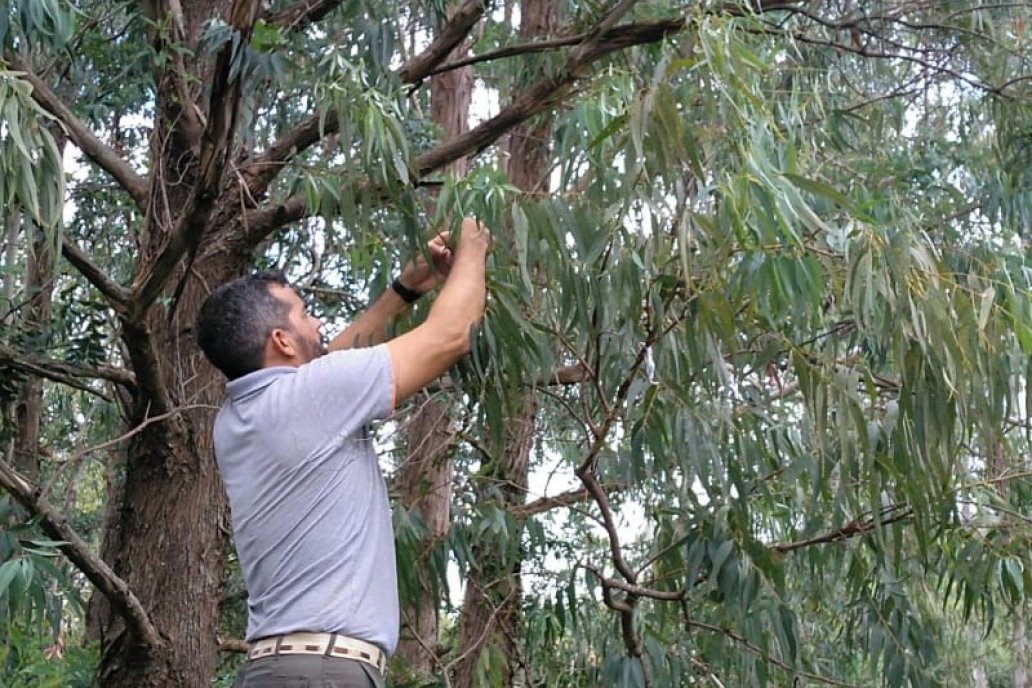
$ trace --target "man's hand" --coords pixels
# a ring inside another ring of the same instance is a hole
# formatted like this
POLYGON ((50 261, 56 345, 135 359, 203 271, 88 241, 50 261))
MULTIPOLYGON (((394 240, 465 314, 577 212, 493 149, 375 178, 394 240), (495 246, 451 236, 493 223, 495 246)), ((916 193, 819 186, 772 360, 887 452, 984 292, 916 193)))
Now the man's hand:
POLYGON ((428 242, 426 255, 421 254, 406 264, 399 276, 399 280, 404 286, 421 294, 425 294, 435 288, 442 283, 449 273, 454 259, 453 251, 449 246, 450 232, 442 231, 437 234, 428 242), (428 264, 427 255, 431 259, 428 264))
POLYGON ((414 329, 387 342, 387 348, 391 356, 395 396, 395 404, 417 392, 446 371, 453 363, 470 350, 471 331, 483 318, 486 302, 486 257, 491 245, 491 237, 488 230, 475 220, 467 218, 462 221, 461 235, 455 238, 454 257, 447 280, 431 306, 425 321, 414 329))
POLYGON ((464 218, 462 225, 462 230, 458 242, 457 250, 464 250, 467 246, 476 250, 481 250, 486 253, 491 247, 492 239, 491 235, 486 226, 472 218, 464 218))

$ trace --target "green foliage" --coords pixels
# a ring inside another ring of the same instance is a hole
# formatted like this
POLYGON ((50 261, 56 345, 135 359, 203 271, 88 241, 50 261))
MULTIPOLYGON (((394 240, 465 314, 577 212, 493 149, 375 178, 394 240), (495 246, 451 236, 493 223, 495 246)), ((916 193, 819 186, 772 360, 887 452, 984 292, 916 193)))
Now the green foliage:
POLYGON ((71 40, 75 30, 75 8, 64 0, 7 0, 0 9, 0 48, 22 47, 26 44, 41 44, 53 49, 60 49, 71 40))
POLYGON ((14 627, 9 627, 5 633, 7 641, 0 652, 0 660, 4 668, 4 685, 10 688, 91 688, 94 684, 95 665, 98 658, 98 652, 96 646, 84 647, 68 644, 56 645, 52 637, 39 636, 14 627))
POLYGON ((14 508, 7 496, 0 498, 0 523, 6 524, 0 532, 0 613, 3 619, 0 634, 2 638, 0 657, 5 676, 4 685, 13 687, 91 687, 97 658, 96 648, 86 648, 78 644, 78 632, 73 630, 74 641, 68 642, 67 627, 77 629, 84 612, 84 605, 79 593, 80 584, 57 549, 63 543, 50 540, 41 535, 35 522, 19 523, 20 511, 14 508))
POLYGON ((6 220, 17 212, 22 212, 54 236, 61 220, 64 192, 64 176, 60 153, 47 127, 51 123, 50 118, 31 98, 31 86, 11 71, 5 71, 0 62, 0 109, 4 124, 0 137, 0 210, 0 219, 6 220))
MULTIPOLYGON (((65 71, 57 88, 76 112, 144 173, 151 157, 155 69, 179 60, 207 66, 226 44, 234 48, 234 76, 246 84, 238 158, 259 154, 309 118, 318 119, 322 144, 299 149, 263 197, 240 200, 250 210, 300 193, 310 217, 269 237, 254 262, 297 275, 321 317, 352 317, 422 242, 429 226, 458 229, 461 216, 475 215, 494 231, 488 314, 470 355, 437 393, 450 408, 457 433, 455 501, 448 535, 425 551, 425 525, 414 510, 394 509, 402 600, 414 601, 424 571, 444 611, 440 673, 458 654, 456 571, 507 581, 518 566, 524 587, 518 663, 528 686, 792 685, 938 686, 1018 659, 1006 631, 1032 591, 1026 457, 1032 441, 1028 384, 1032 336, 1032 279, 1026 240, 1032 214, 1028 8, 1017 4, 804 3, 794 11, 714 11, 714 4, 637 3, 624 22, 683 19, 682 31, 659 43, 628 48, 595 65, 551 117, 550 193, 520 194, 503 172, 506 150, 490 145, 463 179, 415 169, 415 159, 439 140, 426 88, 402 84, 394 71, 446 18, 446 3, 344 2, 318 27, 293 32, 260 20, 248 40, 214 20, 199 45, 156 44, 147 34, 173 35, 131 3, 77 3, 84 20, 73 24, 69 6, 50 1, 10 3, 0 16, 0 45, 31 44, 65 71), (522 410, 530 388, 537 404, 529 500, 576 486, 588 468, 607 487, 611 524, 595 499, 524 518, 505 505, 517 488, 504 461, 512 418, 522 410), (621 590, 615 542, 645 595, 621 590), (556 384, 555 373, 581 370, 580 382, 556 384)), ((23 79, 0 71, 0 202, 53 232, 63 216, 61 157, 23 79)), ((45 476, 64 494, 77 484, 74 521, 95 539, 105 483, 96 457, 75 452, 115 436, 121 407, 48 385, 45 476)), ((35 630, 46 627, 54 600, 79 589, 32 525, 14 524, 0 557, 0 581, 20 667, 40 664, 35 630)), ((121 285, 136 279, 145 213, 90 167, 68 183, 68 234, 121 285)), ((82 365, 122 364, 116 316, 82 280, 59 274, 53 314, 44 332, 4 342, 82 365)), ((507 99, 537 77, 560 73, 566 49, 476 65, 477 92, 507 99)), ((557 3, 564 37, 593 29, 612 2, 557 3)), ((475 55, 522 41, 497 7, 473 35, 475 55)), ((497 685, 513 663, 493 637, 473 667, 476 685, 497 685)), ((224 631, 242 634, 241 582, 231 561, 234 601, 221 611, 224 631)), ((3 269, 17 288, 26 254, 21 248, 3 269)), ((390 425, 383 445, 404 461, 390 425)), ((217 681, 227 685, 237 660, 227 660, 217 681)), ((23 379, 3 378, 7 397, 23 379)), ((15 288, 4 312, 19 313, 15 288)))

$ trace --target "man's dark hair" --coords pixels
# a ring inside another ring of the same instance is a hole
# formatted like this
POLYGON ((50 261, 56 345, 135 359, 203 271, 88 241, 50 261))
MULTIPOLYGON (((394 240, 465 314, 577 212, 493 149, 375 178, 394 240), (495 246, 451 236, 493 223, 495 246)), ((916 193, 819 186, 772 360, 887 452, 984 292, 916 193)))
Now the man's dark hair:
POLYGON ((266 271, 239 278, 221 286, 208 297, 202 305, 195 322, 195 338, 207 358, 231 380, 262 368, 266 340, 273 329, 288 326, 289 306, 274 295, 269 288, 273 285, 288 286, 288 282, 282 271, 266 271))

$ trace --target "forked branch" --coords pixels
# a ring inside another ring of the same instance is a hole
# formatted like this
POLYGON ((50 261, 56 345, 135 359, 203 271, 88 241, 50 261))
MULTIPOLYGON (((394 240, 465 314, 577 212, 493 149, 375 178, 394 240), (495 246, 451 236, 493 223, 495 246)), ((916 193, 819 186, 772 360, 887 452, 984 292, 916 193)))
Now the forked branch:
POLYGON ((261 5, 260 0, 236 0, 230 9, 229 24, 239 35, 240 41, 227 41, 219 52, 214 69, 207 121, 201 140, 198 168, 198 179, 163 250, 149 270, 141 274, 135 282, 133 298, 129 313, 130 319, 138 320, 162 290, 182 258, 188 251, 193 252, 199 244, 219 194, 223 173, 233 145, 242 88, 241 52, 247 44, 261 5))
POLYGON ((0 343, 0 365, 44 378, 95 394, 100 394, 97 390, 89 386, 85 381, 92 380, 104 380, 118 384, 130 389, 135 385, 135 375, 125 369, 108 366, 91 367, 79 365, 17 350, 0 343))
POLYGON ((150 647, 160 645, 161 638, 140 601, 121 578, 95 553, 69 524, 66 518, 41 496, 38 488, 16 472, 6 460, 0 459, 0 484, 31 514, 39 518, 42 529, 51 539, 63 543, 58 547, 62 552, 109 601, 112 607, 125 621, 138 643, 150 647))

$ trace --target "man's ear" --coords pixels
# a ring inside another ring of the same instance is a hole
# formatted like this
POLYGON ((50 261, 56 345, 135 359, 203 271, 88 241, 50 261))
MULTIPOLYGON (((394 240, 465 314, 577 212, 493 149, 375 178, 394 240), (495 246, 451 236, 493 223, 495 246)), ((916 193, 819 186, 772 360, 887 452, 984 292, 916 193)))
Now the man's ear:
POLYGON ((297 354, 297 350, 290 332, 284 329, 274 328, 270 335, 270 344, 274 353, 286 358, 292 358, 297 354))

